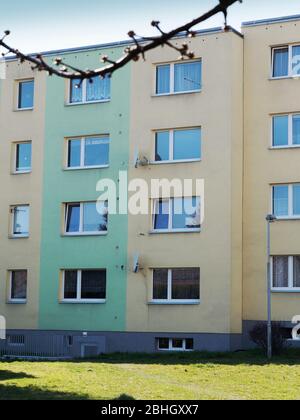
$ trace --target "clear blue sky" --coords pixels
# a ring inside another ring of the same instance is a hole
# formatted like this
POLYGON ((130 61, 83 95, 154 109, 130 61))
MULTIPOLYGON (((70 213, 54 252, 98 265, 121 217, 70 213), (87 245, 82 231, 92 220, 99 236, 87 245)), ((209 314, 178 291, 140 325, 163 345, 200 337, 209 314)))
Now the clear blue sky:
MULTIPOLYGON (((153 28, 148 24, 154 19, 161 21, 164 28, 169 29, 198 16, 219 2, 216 0, 86 0, 0 0, 0 32, 10 28, 12 32, 10 43, 26 52, 40 51, 116 41, 126 39, 127 30, 133 29, 140 35, 146 35, 153 34, 153 28)), ((300 0, 244 0, 243 4, 238 3, 230 8, 229 24, 239 29, 242 21, 296 14, 300 14, 300 0)), ((197 29, 223 25, 223 19, 220 15, 208 21, 197 29)))

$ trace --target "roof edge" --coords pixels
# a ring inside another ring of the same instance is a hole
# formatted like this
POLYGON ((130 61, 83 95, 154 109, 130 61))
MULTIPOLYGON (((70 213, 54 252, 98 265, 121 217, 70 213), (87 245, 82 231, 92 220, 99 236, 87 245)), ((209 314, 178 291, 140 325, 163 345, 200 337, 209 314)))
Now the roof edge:
POLYGON ((274 18, 264 19, 251 21, 245 22, 242 23, 242 27, 248 27, 264 25, 280 23, 288 22, 293 21, 300 20, 300 14, 298 14, 296 15, 285 16, 274 18))
MULTIPOLYGON (((38 54, 42 55, 46 57, 56 56, 62 54, 68 54, 85 52, 98 50, 101 49, 106 49, 120 47, 134 44, 134 42, 129 39, 123 41, 119 41, 108 43, 89 45, 86 46, 69 48, 56 50, 52 50, 41 52, 29 53, 28 56, 34 56, 38 54)), ((214 27, 210 28, 196 31, 196 36, 201 36, 219 33, 224 33, 224 27, 214 27)), ((229 26, 227 30, 236 34, 242 38, 243 36, 240 32, 233 28, 234 27, 229 26)), ((5 61, 13 61, 18 60, 14 54, 13 56, 9 56, 5 57, 5 61)), ((186 33, 182 33, 177 35, 174 39, 186 38, 186 33)))

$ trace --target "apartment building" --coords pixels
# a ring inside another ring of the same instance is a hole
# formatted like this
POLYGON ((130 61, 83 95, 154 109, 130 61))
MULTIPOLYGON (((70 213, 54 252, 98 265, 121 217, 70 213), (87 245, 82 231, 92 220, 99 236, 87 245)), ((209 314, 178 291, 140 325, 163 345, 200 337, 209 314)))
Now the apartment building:
MULTIPOLYGON (((1 353, 65 356, 88 356, 115 351, 134 352, 218 350, 225 351, 249 347, 248 332, 257 321, 266 321, 267 311, 266 254, 266 215, 271 212, 278 217, 272 228, 273 319, 284 323, 288 331, 300 301, 300 251, 298 237, 300 206, 300 180, 297 169, 300 156, 300 111, 297 106, 300 68, 300 16, 244 23, 241 34, 232 28, 225 32, 221 28, 199 31, 195 38, 178 37, 174 43, 188 42, 195 55, 193 60, 179 61, 175 50, 163 48, 149 52, 146 62, 131 63, 111 77, 80 84, 34 72, 25 64, 20 64, 12 58, 6 59, 6 78, 0 81, 0 183, 2 192, 0 234, 0 312, 7 320, 7 340, 0 342, 1 353), (110 181, 118 186, 118 203, 126 187, 121 178, 125 173, 129 185, 144 183, 148 188, 145 213, 110 212, 109 201, 99 198, 98 182, 110 181), (152 191, 152 180, 175 180, 183 183, 188 179, 194 182, 192 191, 152 191), (180 203, 197 209, 192 215, 177 214, 175 209, 180 203), (195 180, 201 180, 200 193, 195 186, 195 180)), ((80 68, 97 68, 101 54, 119 58, 127 42, 45 53, 47 61, 60 56, 70 64, 80 68)))

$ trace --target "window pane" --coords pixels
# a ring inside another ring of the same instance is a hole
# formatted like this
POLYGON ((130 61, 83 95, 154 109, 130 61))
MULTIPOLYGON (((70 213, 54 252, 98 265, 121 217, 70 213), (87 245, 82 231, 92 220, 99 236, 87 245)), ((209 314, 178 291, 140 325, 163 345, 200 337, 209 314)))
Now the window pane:
POLYGON ((177 198, 173 199, 172 212, 173 212, 172 221, 172 229, 193 229, 200 228, 200 199, 195 197, 191 198, 177 198))
POLYGON ((300 75, 300 46, 293 46, 292 51, 292 62, 293 74, 296 75, 300 75))
POLYGON ((273 52, 273 77, 281 77, 288 76, 288 63, 289 51, 287 47, 279 49, 274 49, 273 52))
POLYGON ((32 80, 30 81, 20 82, 19 85, 19 93, 18 104, 18 108, 22 109, 23 108, 31 108, 33 107, 34 97, 34 81, 32 80))
POLYGON ((275 256, 277 257, 273 257, 273 287, 276 288, 286 288, 289 286, 288 277, 288 257, 286 256, 275 256))
POLYGON ((85 138, 85 159, 84 166, 95 166, 108 165, 109 161, 109 139, 101 137, 95 137, 91 138, 85 138))
POLYGON ((106 299, 106 270, 82 270, 81 289, 81 299, 106 299))
POLYGON ((300 145, 300 115, 294 115, 293 118, 293 145, 300 145))
POLYGON ((294 185, 293 188, 293 215, 295 215, 299 216, 300 214, 300 185, 294 185))
POLYGON ((274 215, 280 217, 289 215, 288 202, 288 186, 274 186, 273 189, 273 211, 274 215))
POLYGON ((64 299, 77 299, 77 278, 78 274, 77 270, 66 270, 64 273, 64 299))
POLYGON ((164 350, 168 350, 169 348, 169 339, 167 338, 159 338, 158 341, 158 348, 164 350))
POLYGON ((172 299, 177 300, 200 300, 200 269, 172 269, 172 299))
POLYGON ((29 233, 29 206, 18 206, 13 209, 14 213, 13 232, 14 235, 28 235, 29 233))
POLYGON ((170 93, 170 65, 163 65, 161 66, 157 66, 156 85, 156 93, 159 94, 170 93))
POLYGON ((80 84, 80 79, 75 79, 70 81, 70 102, 73 103, 79 103, 83 101, 83 93, 82 95, 83 89, 83 83, 80 84))
POLYGON ((83 203, 83 232, 96 232, 107 231, 107 223, 108 219, 107 206, 105 203, 99 203, 93 202, 83 203))
POLYGON ((196 90, 200 90, 201 88, 202 69, 201 62, 193 62, 191 63, 182 63, 174 65, 174 70, 175 74, 174 75, 175 81, 174 92, 183 92, 196 90))
POLYGON ((300 288, 300 256, 294 256, 293 259, 294 272, 293 285, 296 288, 300 288))
POLYGON ((154 229, 157 230, 168 229, 169 227, 169 201, 158 200, 156 203, 155 209, 154 222, 154 229))
POLYGON ((156 300, 164 300, 168 299, 168 270, 166 269, 157 269, 153 270, 153 299, 156 300))
POLYGON ((174 349, 178 349, 182 350, 183 348, 183 339, 172 339, 172 348, 174 349))
POLYGON ((277 116, 273 117, 273 146, 287 146, 288 144, 288 116, 286 115, 284 116, 277 116))
POLYGON ((186 339, 186 350, 193 350, 194 348, 194 340, 192 339, 186 339))
POLYGON ((192 129, 190 130, 182 130, 174 131, 174 160, 197 159, 201 159, 201 129, 192 129))
POLYGON ((13 271, 11 274, 11 299, 26 299, 27 295, 27 271, 25 270, 22 270, 18 271, 13 271))
POLYGON ((110 96, 111 78, 107 76, 103 79, 99 77, 95 77, 92 79, 92 83, 87 80, 87 101, 98 101, 103 100, 110 99, 110 96))
POLYGON ((69 168, 80 167, 81 163, 81 140, 79 139, 72 139, 74 140, 69 140, 68 145, 68 166, 69 168))
POLYGON ((31 150, 32 148, 31 143, 21 143, 16 145, 16 171, 27 171, 31 169, 31 150))
POLYGON ((70 204, 68 205, 67 206, 67 219, 66 232, 70 233, 75 232, 79 232, 80 226, 80 204, 70 204))
POLYGON ((155 159, 155 161, 166 161, 170 160, 169 149, 169 141, 170 135, 169 131, 165 131, 163 132, 157 132, 156 135, 155 159))

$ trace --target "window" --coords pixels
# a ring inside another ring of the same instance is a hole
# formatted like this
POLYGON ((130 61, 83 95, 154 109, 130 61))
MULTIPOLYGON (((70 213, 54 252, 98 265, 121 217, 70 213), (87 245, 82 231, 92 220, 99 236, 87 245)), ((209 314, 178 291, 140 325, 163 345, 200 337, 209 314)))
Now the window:
POLYGON ((63 301, 78 302, 93 302, 100 303, 105 301, 106 297, 106 270, 64 270, 63 273, 63 301))
POLYGON ((273 116, 273 132, 272 139, 273 137, 272 143, 273 147, 291 147, 295 146, 300 147, 300 114, 291 114, 289 115, 281 115, 273 116))
POLYGON ((196 128, 194 129, 159 131, 155 133, 155 161, 159 162, 188 161, 201 160, 201 128, 196 128))
POLYGON ((82 203, 70 203, 66 204, 65 221, 65 234, 70 235, 76 235, 80 234, 84 235, 96 235, 103 234, 107 232, 108 219, 108 213, 107 202, 84 202, 82 203))
POLYGON ((29 235, 29 205, 23 205, 21 206, 14 206, 11 208, 12 218, 12 236, 15 237, 28 237, 29 235))
POLYGON ((86 80, 82 81, 82 82, 78 79, 71 80, 70 85, 70 94, 69 101, 71 104, 90 103, 109 101, 111 96, 111 79, 108 75, 105 78, 95 77, 90 80, 92 81, 86 80))
POLYGON ((201 90, 202 78, 202 64, 201 59, 197 61, 193 61, 181 63, 174 63, 162 65, 158 65, 156 68, 156 94, 159 95, 174 94, 179 93, 196 92, 201 90))
POLYGON ((180 268, 178 269, 153 269, 153 302, 186 302, 190 303, 198 302, 200 298, 200 268, 180 268))
POLYGON ((68 139, 67 167, 70 169, 90 168, 94 168, 107 167, 109 164, 109 136, 96 136, 94 137, 88 137, 68 139))
POLYGON ((33 108, 34 100, 34 80, 25 80, 27 81, 22 81, 18 82, 18 109, 31 109, 33 108))
POLYGON ((273 289, 286 290, 296 290, 300 291, 300 256, 273 256, 272 259, 272 269, 273 289))
POLYGON ((300 45, 292 45, 286 46, 273 48, 272 53, 272 77, 275 78, 290 77, 300 75, 300 45))
POLYGON ((153 230, 155 232, 166 232, 199 231, 201 227, 200 214, 200 198, 196 197, 190 198, 182 198, 160 199, 154 201, 153 230))
POLYGON ((27 271, 25 270, 17 270, 15 271, 11 271, 9 274, 9 302, 16 303, 26 303, 27 295, 27 271))
POLYGON ((273 193, 273 213, 276 217, 281 218, 300 218, 300 184, 290 184, 288 185, 277 185, 272 187, 273 193))
POLYGON ((193 339, 163 338, 158 338, 157 341, 158 350, 163 351, 193 351, 194 349, 194 341, 193 339))
POLYGON ((31 164, 32 146, 31 142, 23 142, 21 143, 16 143, 15 146, 15 165, 14 172, 17 173, 26 173, 31 171, 31 164))

